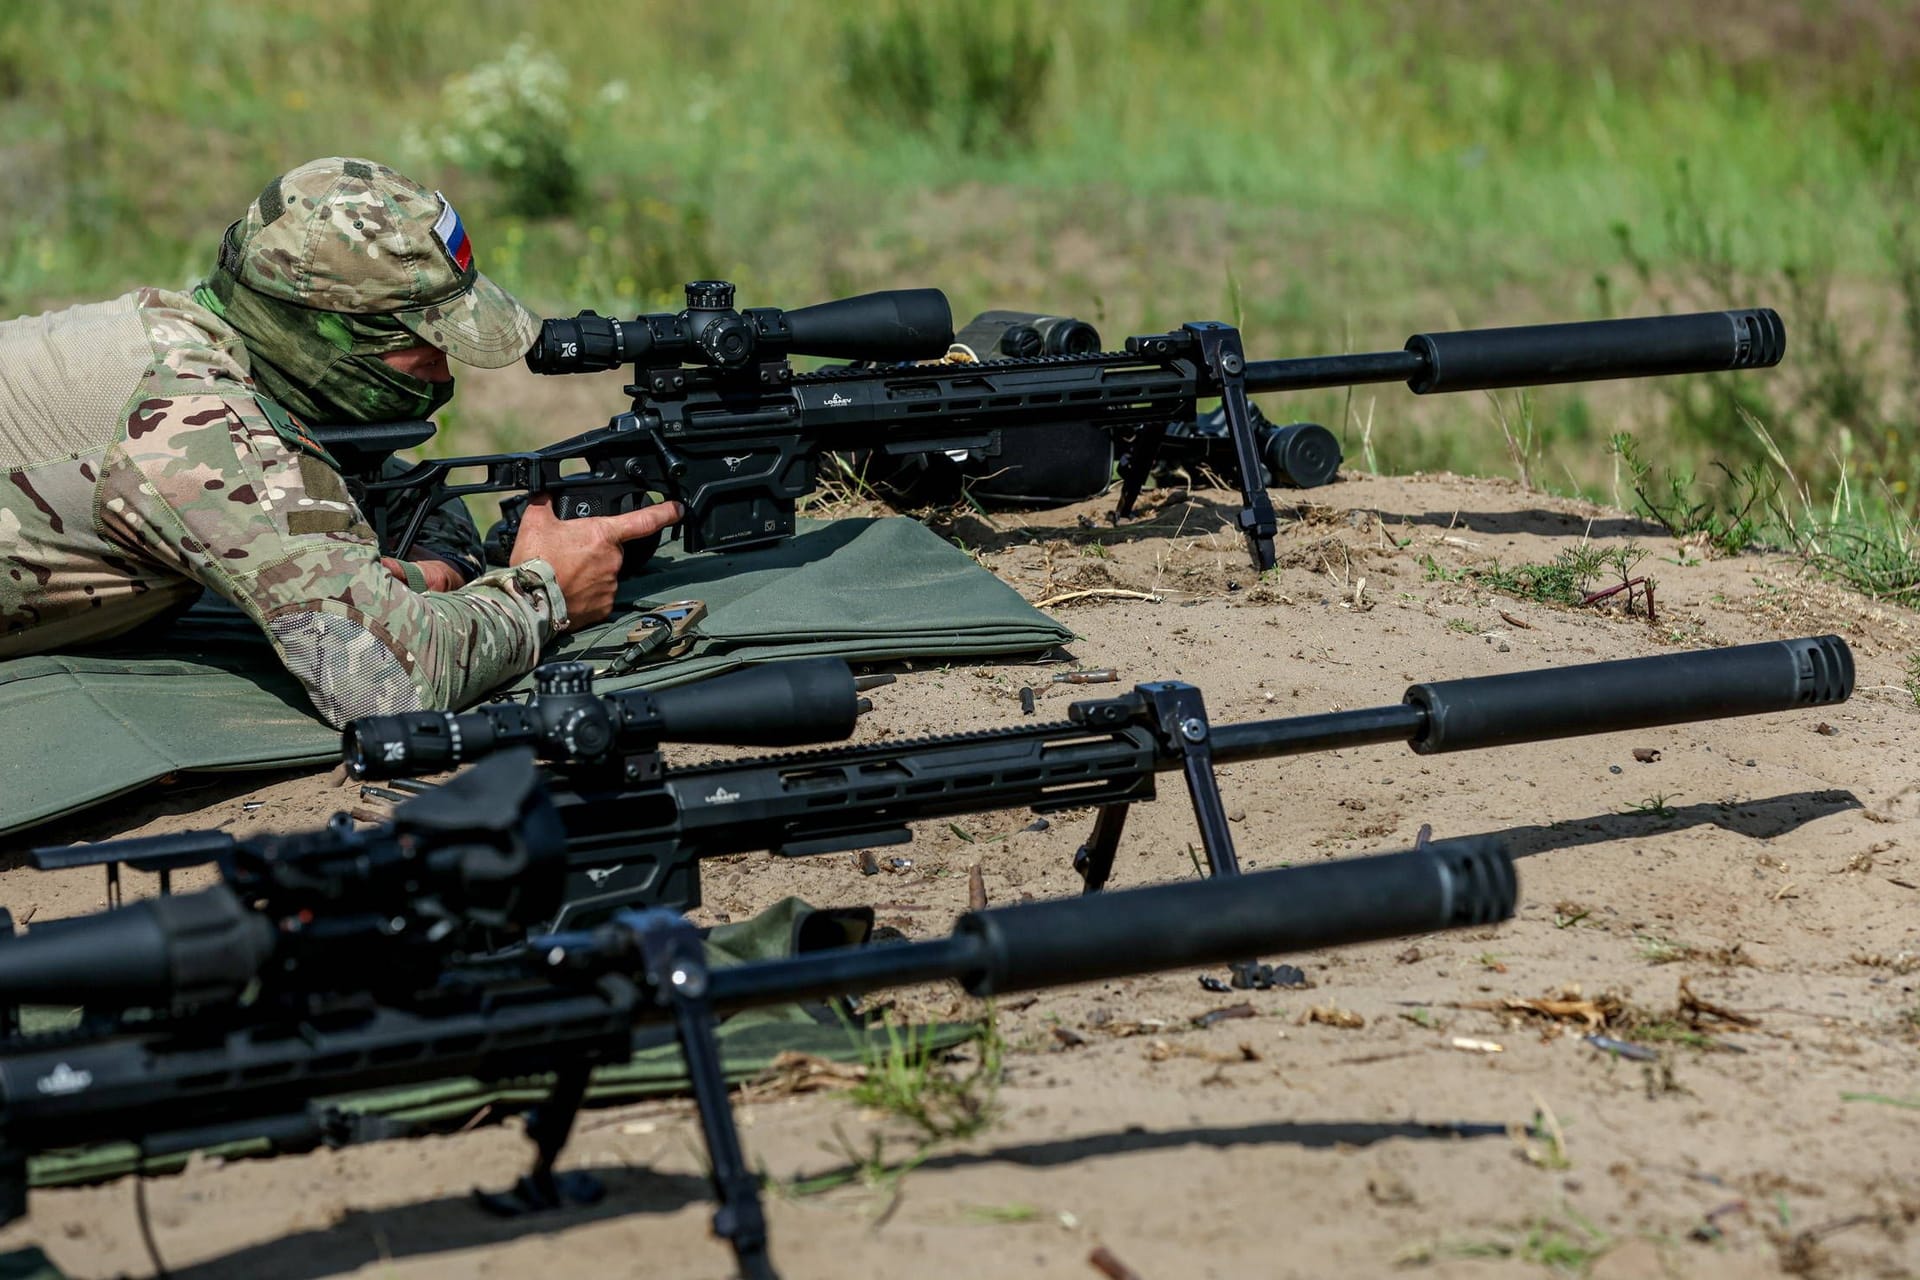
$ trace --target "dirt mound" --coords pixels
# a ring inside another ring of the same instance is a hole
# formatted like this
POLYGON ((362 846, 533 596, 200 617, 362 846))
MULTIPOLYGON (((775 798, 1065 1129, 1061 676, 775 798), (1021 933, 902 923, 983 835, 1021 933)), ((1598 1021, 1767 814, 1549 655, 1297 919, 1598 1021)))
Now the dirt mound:
MULTIPOLYGON (((1424 823, 1438 836, 1497 833, 1523 858, 1521 915, 1500 928, 1295 956, 1314 988, 1251 993, 1252 1014, 1195 1026, 1195 1016, 1238 999, 1207 994, 1189 972, 1054 992, 1001 1006, 1008 1067, 997 1124, 895 1178, 869 1165, 870 1134, 899 1131, 833 1095, 757 1097, 740 1108, 750 1157, 781 1187, 832 1173, 835 1191, 768 1194, 775 1255, 789 1277, 888 1273, 1086 1277, 1097 1245, 1149 1277, 1379 1274, 1399 1265, 1435 1274, 1901 1275, 1920 1270, 1920 1101, 1912 1065, 1920 1042, 1920 714, 1905 683, 1920 617, 1809 580, 1792 561, 1756 555, 1707 562, 1622 512, 1530 494, 1507 482, 1435 477, 1349 477, 1286 510, 1277 570, 1256 575, 1231 527, 1232 494, 1157 492, 1139 521, 1113 526, 1107 500, 1021 516, 963 516, 944 529, 1033 601, 1049 601, 1079 632, 1071 662, 1199 684, 1216 721, 1395 703, 1407 682, 1834 631, 1851 643, 1860 668, 1856 698, 1836 709, 1432 758, 1387 745, 1224 769, 1221 778, 1243 862, 1258 868, 1409 845, 1424 823), (1594 1047, 1589 1033, 1628 1044, 1627 1058, 1594 1047)), ((180 1277, 456 1276, 543 1271, 725 1275, 730 1259, 709 1239, 696 1125, 674 1104, 586 1117, 568 1160, 609 1172, 610 1201, 593 1212, 502 1225, 469 1209, 469 1186, 510 1182, 526 1156, 515 1127, 189 1172, 147 1188, 159 1252, 180 1277)), ((1090 815, 1058 815, 1044 831, 1012 812, 921 826, 903 873, 863 878, 851 858, 723 860, 707 867, 707 915, 740 917, 793 892, 820 903, 879 902, 881 922, 924 937, 965 908, 973 863, 995 902, 1076 892, 1070 861, 1090 815)), ((333 808, 377 803, 308 776, 202 782, 148 794, 46 840, 219 826, 238 832, 311 825, 333 808)), ((1048 716, 1085 692, 1044 682, 1052 664, 907 669, 860 728, 863 739, 1011 723, 1030 684, 1048 716)), ((36 1195, 31 1217, 0 1234, 0 1247, 37 1241, 77 1277, 149 1271, 128 1184, 36 1195)), ((1130 817, 1115 887, 1192 876, 1193 818, 1177 791, 1130 817)), ((102 905, 96 877, 0 874, 15 914, 68 914, 102 905)), ((959 998, 930 990, 909 1007, 945 1013, 959 998)))

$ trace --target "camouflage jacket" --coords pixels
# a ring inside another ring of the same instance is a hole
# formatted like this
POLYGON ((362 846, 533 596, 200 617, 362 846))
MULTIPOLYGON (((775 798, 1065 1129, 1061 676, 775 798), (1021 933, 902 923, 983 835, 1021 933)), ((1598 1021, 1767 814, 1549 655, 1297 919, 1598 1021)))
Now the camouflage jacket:
POLYGON ((545 561, 487 572, 456 592, 418 593, 391 575, 342 478, 303 437, 298 422, 253 391, 244 346, 232 329, 184 295, 145 288, 117 299, 0 324, 0 596, 0 658, 65 649, 121 634, 190 602, 204 586, 234 602, 260 625, 321 716, 336 726, 361 715, 464 706, 537 663, 542 644, 566 625, 564 598, 545 561))

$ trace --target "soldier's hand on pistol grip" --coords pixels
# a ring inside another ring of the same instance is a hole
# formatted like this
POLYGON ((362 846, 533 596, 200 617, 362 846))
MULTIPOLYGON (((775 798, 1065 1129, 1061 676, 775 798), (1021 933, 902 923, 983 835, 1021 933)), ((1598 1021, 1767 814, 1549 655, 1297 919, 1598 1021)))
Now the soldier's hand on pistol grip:
POLYGON ((513 543, 512 563, 516 565, 537 557, 550 563, 564 594, 572 628, 601 621, 610 614, 617 590, 624 543, 655 534, 683 517, 681 504, 669 501, 614 515, 563 520, 553 513, 551 495, 539 494, 529 498, 513 543))

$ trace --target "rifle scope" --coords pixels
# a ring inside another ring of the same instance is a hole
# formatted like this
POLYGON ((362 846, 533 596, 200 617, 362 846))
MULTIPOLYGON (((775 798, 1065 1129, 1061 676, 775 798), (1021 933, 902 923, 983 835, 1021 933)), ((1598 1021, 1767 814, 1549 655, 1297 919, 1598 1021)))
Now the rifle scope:
POLYGON ((223 832, 185 833, 31 852, 40 870, 115 860, 146 869, 219 861, 224 882, 193 894, 168 894, 91 916, 36 925, 24 937, 0 940, 0 1004, 73 1002, 130 1007, 163 1007, 235 999, 255 980, 269 975, 268 958, 293 953, 313 940, 336 944, 325 963, 292 975, 307 986, 370 987, 401 980, 462 939, 458 926, 518 930, 550 920, 565 900, 566 832, 526 753, 509 751, 398 807, 389 823, 361 832, 341 815, 320 830, 241 841, 223 832))
POLYGON ((773 308, 734 309, 734 285, 724 281, 697 281, 686 284, 687 307, 679 313, 655 313, 624 321, 583 311, 571 319, 545 319, 525 362, 534 373, 549 374, 599 372, 631 363, 640 366, 707 365, 725 371, 740 371, 756 363, 783 361, 791 355, 884 361, 932 359, 944 355, 953 339, 951 310, 944 293, 936 289, 881 291, 789 311, 773 308))
POLYGON ((531 747, 540 758, 587 765, 619 762, 623 755, 651 751, 663 740, 750 746, 789 746, 844 740, 852 733, 859 703, 850 669, 840 659, 814 658, 771 663, 679 688, 594 694, 591 667, 583 662, 548 663, 535 671, 536 693, 525 702, 488 704, 463 714, 423 712, 361 718, 350 723, 343 736, 343 757, 355 778, 378 779, 431 773, 514 746, 531 747))
POLYGON ((1410 337, 1403 351, 1247 362, 1245 379, 1248 392, 1293 390, 1405 380, 1412 392, 1424 394, 1772 367, 1785 355, 1785 325, 1770 307, 1715 312, 1423 334, 1410 337))
MULTIPOLYGON (((1830 635, 1412 685, 1399 705, 1265 721, 1215 725, 1212 729, 1213 757, 1223 763, 1374 742, 1405 741, 1421 754, 1433 754, 1827 705, 1845 701, 1853 691, 1854 667, 1850 649, 1839 636, 1830 635)), ((1090 708, 1097 712, 1103 703, 1074 704, 1090 708)))

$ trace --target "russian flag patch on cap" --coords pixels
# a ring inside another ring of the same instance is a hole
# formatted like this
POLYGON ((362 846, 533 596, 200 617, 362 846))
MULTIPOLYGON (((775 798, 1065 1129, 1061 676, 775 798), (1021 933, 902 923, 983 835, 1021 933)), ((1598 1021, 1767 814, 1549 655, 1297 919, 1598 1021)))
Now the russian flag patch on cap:
POLYGON ((444 195, 436 192, 442 204, 442 212, 433 227, 434 234, 439 238, 456 267, 463 273, 470 268, 472 260, 472 250, 461 219, 444 195))

